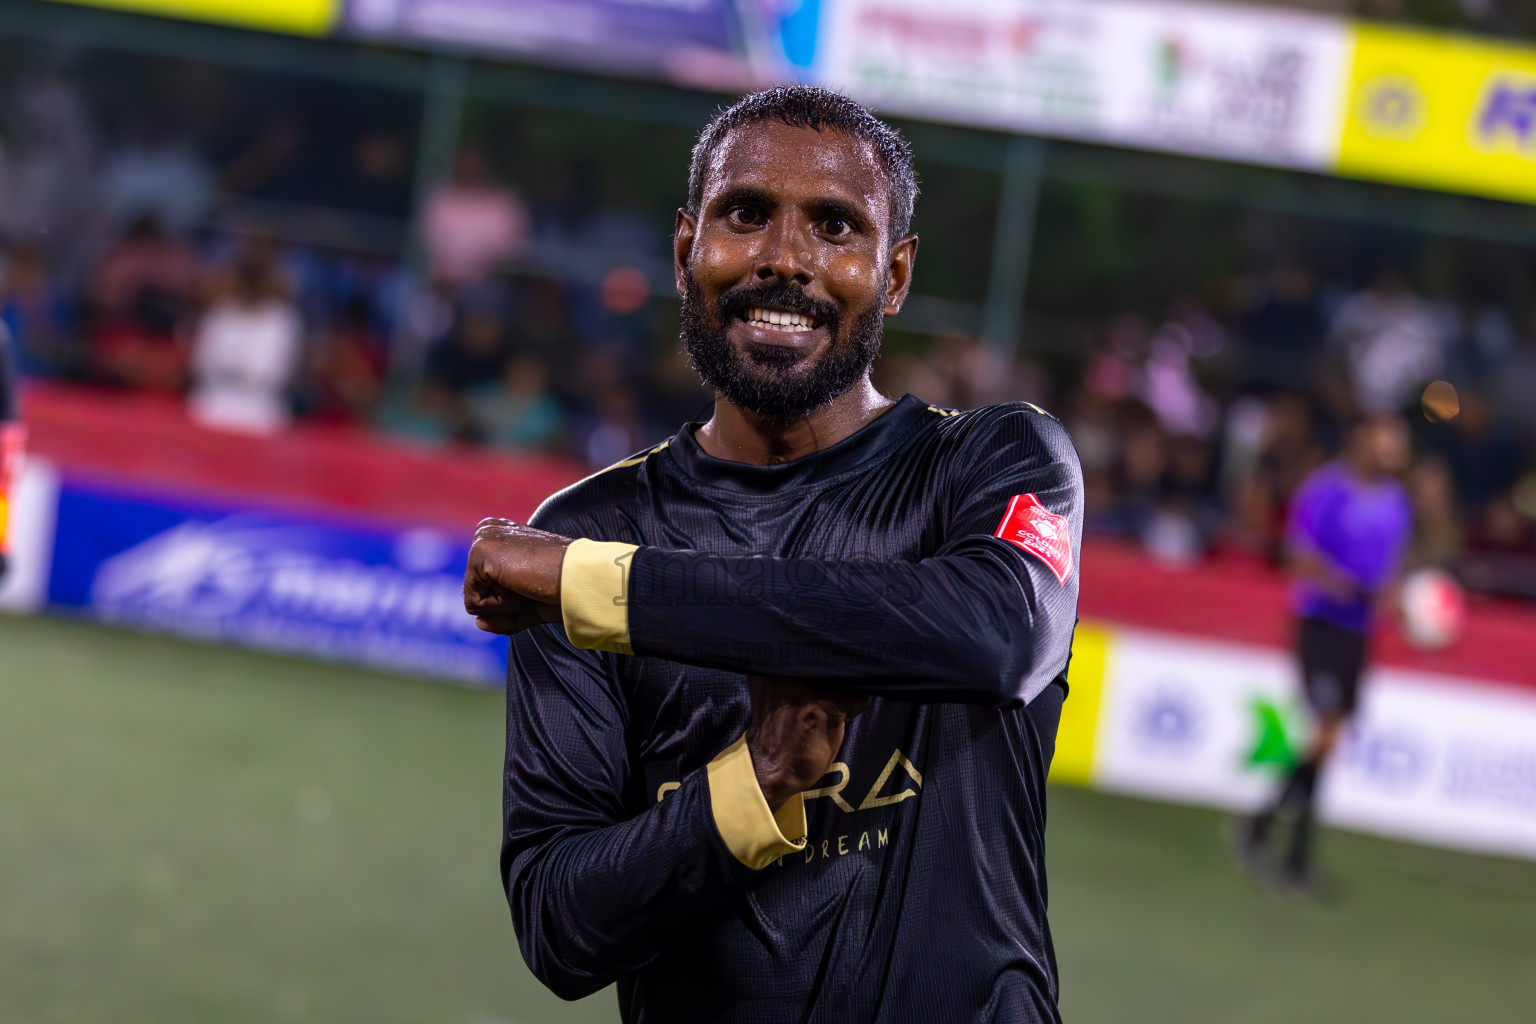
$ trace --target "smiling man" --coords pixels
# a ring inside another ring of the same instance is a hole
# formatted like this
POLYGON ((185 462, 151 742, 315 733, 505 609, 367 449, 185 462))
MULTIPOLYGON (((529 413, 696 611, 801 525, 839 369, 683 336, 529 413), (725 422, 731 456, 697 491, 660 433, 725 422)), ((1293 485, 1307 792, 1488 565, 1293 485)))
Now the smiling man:
POLYGON ((1083 489, 1077 458, 1059 422, 1030 405, 1013 403, 961 414, 879 394, 869 379, 885 317, 898 312, 911 284, 918 239, 909 231, 916 186, 907 142, 851 99, 817 89, 791 86, 749 96, 715 118, 694 148, 687 206, 677 213, 675 257, 685 351, 717 398, 712 418, 547 500, 529 526, 488 519, 478 531, 466 576, 466 606, 483 628, 511 634, 502 872, 523 955, 536 975, 561 996, 578 998, 616 981, 626 1022, 1027 1022, 1059 1020, 1044 871, 1045 779, 1055 740, 1077 603, 1083 489))

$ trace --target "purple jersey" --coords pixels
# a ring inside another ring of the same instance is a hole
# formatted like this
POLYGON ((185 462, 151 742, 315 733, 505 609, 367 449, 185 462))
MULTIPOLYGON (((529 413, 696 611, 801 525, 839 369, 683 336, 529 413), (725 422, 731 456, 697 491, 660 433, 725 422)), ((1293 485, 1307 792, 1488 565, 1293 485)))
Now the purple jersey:
POLYGON ((1303 482, 1292 503, 1288 539, 1294 550, 1316 554, 1360 588, 1360 595, 1340 601, 1309 581, 1299 580, 1293 585, 1292 608, 1298 616, 1321 619, 1351 631, 1365 632, 1370 624, 1374 596, 1396 573, 1411 532, 1412 519, 1409 500, 1402 486, 1391 478, 1376 483, 1360 479, 1341 462, 1335 461, 1318 468, 1303 482))

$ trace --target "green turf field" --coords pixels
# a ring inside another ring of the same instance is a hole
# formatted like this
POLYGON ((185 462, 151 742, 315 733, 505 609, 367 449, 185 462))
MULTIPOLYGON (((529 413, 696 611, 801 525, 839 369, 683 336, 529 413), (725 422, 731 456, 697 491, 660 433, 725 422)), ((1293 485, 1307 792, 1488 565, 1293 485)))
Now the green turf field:
MULTIPOLYGON (((59 621, 0 618, 0 1021, 123 1024, 272 1021, 550 1024, 617 1020, 612 992, 567 1005, 544 993, 521 964, 497 880, 501 696, 146 638, 59 621)), ((1213 814, 1057 788, 1050 799, 1051 891, 1068 1023, 1501 1022, 1531 1018, 1536 1000, 1536 865, 1466 857, 1345 835, 1326 835, 1324 853, 1349 890, 1337 908, 1301 904, 1252 889, 1232 874, 1213 814)))

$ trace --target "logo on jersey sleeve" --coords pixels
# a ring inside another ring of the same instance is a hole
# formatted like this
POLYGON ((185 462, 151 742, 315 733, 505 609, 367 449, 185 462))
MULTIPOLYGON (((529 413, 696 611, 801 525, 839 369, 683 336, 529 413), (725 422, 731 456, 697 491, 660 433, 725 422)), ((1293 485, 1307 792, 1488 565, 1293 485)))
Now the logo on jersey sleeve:
POLYGON ((1037 557, 1049 568, 1060 584, 1064 585, 1073 568, 1073 558, 1068 520, 1044 507, 1034 493, 1013 496, 994 535, 1037 557))

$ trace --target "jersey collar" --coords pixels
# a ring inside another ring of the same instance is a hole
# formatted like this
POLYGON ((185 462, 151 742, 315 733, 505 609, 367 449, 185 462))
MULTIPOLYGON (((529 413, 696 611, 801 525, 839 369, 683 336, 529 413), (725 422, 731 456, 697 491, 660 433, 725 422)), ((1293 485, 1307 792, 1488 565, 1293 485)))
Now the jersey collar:
POLYGON ((747 493, 768 494, 841 475, 895 449, 931 414, 925 403, 908 394, 876 418, 835 445, 793 461, 769 466, 754 465, 715 458, 704 452, 694 437, 703 421, 686 423, 666 448, 666 453, 682 471, 699 482, 747 493))

